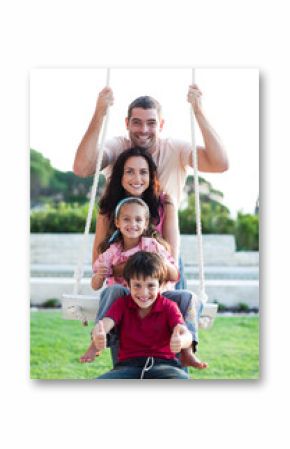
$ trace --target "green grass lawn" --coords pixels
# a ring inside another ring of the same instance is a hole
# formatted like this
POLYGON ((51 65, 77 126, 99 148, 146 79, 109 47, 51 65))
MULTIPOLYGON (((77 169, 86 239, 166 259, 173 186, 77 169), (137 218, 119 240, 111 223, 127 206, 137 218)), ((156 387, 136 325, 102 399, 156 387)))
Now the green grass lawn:
MULTIPOLYGON (((93 379, 112 368, 109 350, 104 351, 93 363, 82 365, 79 361, 79 357, 85 350, 90 340, 89 334, 93 323, 90 323, 89 327, 83 327, 80 322, 63 320, 59 311, 40 311, 31 313, 30 375, 32 379, 93 379)), ((209 368, 202 370, 190 369, 190 374, 193 379, 259 379, 259 318, 255 316, 233 317, 217 317, 211 329, 200 331, 199 358, 209 363, 209 368)))

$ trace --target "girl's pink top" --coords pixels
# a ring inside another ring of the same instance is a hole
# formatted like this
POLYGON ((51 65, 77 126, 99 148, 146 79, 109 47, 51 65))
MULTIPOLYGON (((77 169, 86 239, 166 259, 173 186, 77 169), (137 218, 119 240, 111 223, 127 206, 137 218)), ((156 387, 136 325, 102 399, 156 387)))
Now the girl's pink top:
MULTIPOLYGON (((93 272, 96 272, 100 264, 108 266, 109 272, 109 276, 107 279, 107 285, 120 284, 127 287, 127 283, 123 277, 114 277, 112 270, 114 266, 127 261, 129 257, 139 251, 145 251, 159 254, 163 258, 164 258, 174 265, 177 269, 175 262, 173 258, 170 254, 156 239, 147 237, 141 237, 140 242, 135 247, 130 249, 131 250, 124 251, 121 243, 115 243, 111 244, 109 248, 103 253, 99 255, 95 262, 93 266, 93 272)), ((170 290, 174 289, 175 283, 169 281, 162 287, 162 291, 170 290)))

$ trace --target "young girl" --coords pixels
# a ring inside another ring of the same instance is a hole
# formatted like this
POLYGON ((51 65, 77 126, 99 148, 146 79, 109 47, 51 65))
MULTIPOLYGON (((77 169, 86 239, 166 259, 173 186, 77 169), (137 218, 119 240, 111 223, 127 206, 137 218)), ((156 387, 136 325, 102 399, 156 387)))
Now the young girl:
POLYGON ((93 266, 94 275, 92 279, 92 286, 95 290, 101 288, 105 279, 107 279, 107 285, 119 284, 127 287, 127 283, 122 276, 114 276, 112 269, 115 265, 121 264, 125 264, 130 256, 141 250, 160 254, 166 264, 168 275, 168 281, 162 290, 172 290, 176 281, 178 280, 178 269, 172 257, 169 252, 169 245, 163 240, 158 235, 153 229, 149 222, 150 213, 147 205, 141 198, 133 197, 127 197, 119 202, 115 210, 114 221, 105 240, 100 246, 102 252, 95 262, 93 266))
MULTIPOLYGON (((92 288, 97 289, 102 288, 105 278, 108 286, 102 293, 102 297, 100 301, 106 304, 106 310, 118 297, 128 294, 128 287, 124 278, 114 276, 112 270, 113 266, 120 263, 126 263, 129 257, 140 251, 144 251, 159 254, 163 259, 166 269, 166 281, 161 288, 161 291, 164 296, 176 302, 180 305, 186 303, 186 310, 185 314, 192 319, 193 311, 191 304, 192 300, 190 292, 176 291, 173 290, 175 282, 178 280, 178 270, 174 260, 166 247, 166 243, 161 240, 159 242, 157 235, 152 238, 152 229, 150 226, 150 215, 148 206, 141 198, 129 197, 120 201, 115 209, 114 220, 115 231, 109 236, 101 247, 104 251, 97 259, 93 267, 94 274, 92 278, 92 288), (115 284, 118 289, 113 289, 115 284)), ((205 368, 207 365, 196 358, 191 349, 182 350, 182 363, 186 366, 193 366, 197 368, 205 368)), ((89 348, 79 361, 84 362, 89 362, 93 361, 96 355, 96 348, 92 342, 89 348)), ((189 327, 194 332, 195 326, 189 322, 189 327)), ((100 312, 97 317, 100 318, 100 312)))

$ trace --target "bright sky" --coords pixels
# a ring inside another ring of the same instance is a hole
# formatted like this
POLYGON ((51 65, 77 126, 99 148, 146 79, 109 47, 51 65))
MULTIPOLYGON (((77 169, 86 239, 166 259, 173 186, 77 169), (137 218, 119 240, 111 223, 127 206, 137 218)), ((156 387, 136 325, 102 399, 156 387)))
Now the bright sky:
MULTIPOLYGON (((220 190, 224 193, 224 204, 230 208, 233 217, 238 210, 253 213, 259 190, 259 73, 257 69, 212 69, 208 68, 195 70, 195 79, 203 94, 203 104, 205 113, 211 124, 220 136, 227 150, 230 162, 230 170, 221 174, 200 174, 212 184, 213 188, 220 190)), ((65 171, 72 170, 75 151, 88 125, 93 113, 98 93, 106 84, 106 68, 101 68, 95 69, 35 69, 31 71, 30 82, 30 147, 40 152, 51 161, 52 167, 65 171)), ((186 100, 187 89, 192 79, 191 68, 110 68, 110 84, 114 92, 115 102, 111 110, 107 133, 107 137, 126 134, 124 122, 128 104, 139 95, 151 95, 157 98, 162 105, 165 122, 165 126, 162 135, 182 138, 186 140, 191 140, 189 105, 186 100)), ((204 145, 201 135, 196 125, 196 144, 204 145)))

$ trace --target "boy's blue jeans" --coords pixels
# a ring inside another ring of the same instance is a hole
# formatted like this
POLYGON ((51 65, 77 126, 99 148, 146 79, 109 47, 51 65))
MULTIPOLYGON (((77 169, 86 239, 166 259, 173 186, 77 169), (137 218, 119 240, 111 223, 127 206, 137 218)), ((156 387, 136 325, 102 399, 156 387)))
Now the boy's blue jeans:
POLYGON ((188 374, 182 369, 178 363, 173 364, 164 360, 154 359, 153 357, 153 364, 148 369, 144 369, 146 362, 146 358, 141 362, 143 363, 139 363, 138 359, 133 359, 117 364, 114 369, 98 377, 98 379, 184 379, 182 380, 189 379, 188 374))

